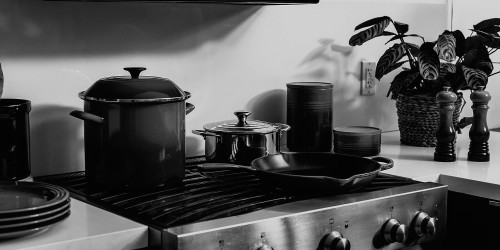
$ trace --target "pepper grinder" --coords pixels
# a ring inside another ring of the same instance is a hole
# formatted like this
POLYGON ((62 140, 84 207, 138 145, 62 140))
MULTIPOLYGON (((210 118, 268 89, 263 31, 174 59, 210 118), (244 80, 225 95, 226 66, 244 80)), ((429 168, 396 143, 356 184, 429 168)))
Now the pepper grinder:
POLYGON ((476 90, 471 93, 470 98, 473 103, 472 107, 473 111, 473 121, 469 133, 470 143, 468 155, 468 160, 470 161, 485 162, 490 160, 488 141, 490 136, 490 133, 488 129, 486 120, 488 107, 488 103, 491 99, 490 93, 488 91, 484 91, 485 86, 478 86, 476 90))
POLYGON ((442 162, 451 162, 456 161, 455 146, 456 135, 455 130, 453 124, 453 119, 454 103, 457 99, 457 96, 454 92, 450 91, 450 87, 443 87, 444 90, 440 92, 436 95, 436 99, 438 103, 439 113, 439 124, 438 128, 436 132, 436 136, 437 142, 434 155, 434 160, 442 162))

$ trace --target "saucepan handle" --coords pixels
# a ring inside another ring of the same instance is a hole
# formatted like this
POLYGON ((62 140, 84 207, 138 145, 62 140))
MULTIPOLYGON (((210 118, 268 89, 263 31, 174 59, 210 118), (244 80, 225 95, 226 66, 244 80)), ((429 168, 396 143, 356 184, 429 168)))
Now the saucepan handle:
POLYGON ((89 121, 94 122, 100 124, 104 123, 104 118, 101 117, 87 112, 75 110, 70 112, 70 115, 85 121, 89 121))
POLYGON ((204 137, 208 136, 212 136, 219 137, 220 135, 203 130, 192 130, 192 133, 198 135, 200 135, 204 137))
POLYGON ((201 171, 210 171, 229 170, 240 170, 253 172, 257 170, 253 168, 248 166, 238 165, 227 163, 206 163, 204 164, 199 164, 195 166, 201 171))
POLYGON ((382 172, 384 170, 391 169, 394 165, 394 161, 391 159, 386 157, 378 156, 377 156, 369 158, 380 163, 381 164, 381 168, 382 172))

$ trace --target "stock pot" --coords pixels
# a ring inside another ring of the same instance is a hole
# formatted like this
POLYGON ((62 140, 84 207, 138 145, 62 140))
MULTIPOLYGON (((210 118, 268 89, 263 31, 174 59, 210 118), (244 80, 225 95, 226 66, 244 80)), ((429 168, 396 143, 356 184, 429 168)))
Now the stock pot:
POLYGON ((289 125, 248 119, 251 112, 243 110, 234 112, 237 119, 210 123, 203 126, 204 130, 192 130, 193 133, 204 137, 205 141, 205 156, 208 162, 221 162, 245 165, 250 165, 253 160, 260 157, 270 155, 279 154, 282 132, 290 129, 289 125))
POLYGON ((100 79, 85 91, 79 93, 79 97, 84 100, 84 111, 72 110, 71 115, 84 121, 85 167, 86 177, 90 183, 112 187, 146 187, 160 185, 176 185, 182 182, 184 175, 185 149, 185 115, 194 109, 193 105, 184 101, 190 97, 190 93, 182 90, 175 83, 168 79, 154 76, 140 76, 141 71, 147 69, 142 67, 123 68, 129 72, 130 76, 116 76, 100 79))

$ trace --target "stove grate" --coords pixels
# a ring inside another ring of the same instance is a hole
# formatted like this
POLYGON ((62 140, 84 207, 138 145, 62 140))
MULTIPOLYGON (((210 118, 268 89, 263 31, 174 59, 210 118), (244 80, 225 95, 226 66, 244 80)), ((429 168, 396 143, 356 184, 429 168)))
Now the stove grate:
MULTIPOLYGON (((181 186, 173 187, 159 186, 147 190, 107 189, 90 185, 86 180, 84 171, 38 177, 34 180, 61 186, 69 190, 72 197, 144 224, 161 228, 168 228, 185 224, 238 215, 259 210, 265 208, 312 197, 297 196, 262 184, 257 176, 244 172, 223 170, 206 173, 200 173, 195 165, 204 162, 204 157, 186 159, 186 176, 181 186)), ((379 174, 370 185, 356 192, 368 192, 410 184, 412 180, 383 174, 379 174)))

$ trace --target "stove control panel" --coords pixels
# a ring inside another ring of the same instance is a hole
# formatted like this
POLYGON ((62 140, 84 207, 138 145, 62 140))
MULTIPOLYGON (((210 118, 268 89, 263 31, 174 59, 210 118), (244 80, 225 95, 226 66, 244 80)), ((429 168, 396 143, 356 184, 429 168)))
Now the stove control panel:
POLYGON ((445 242, 447 201, 447 186, 434 183, 418 183, 416 184, 372 192, 313 198, 284 204, 237 216, 209 221, 168 229, 168 237, 164 237, 167 244, 176 250, 199 249, 229 250, 234 249, 292 250, 313 249, 329 250, 334 249, 367 249, 378 250, 411 249, 417 246, 424 250, 428 248, 437 249, 445 242))

